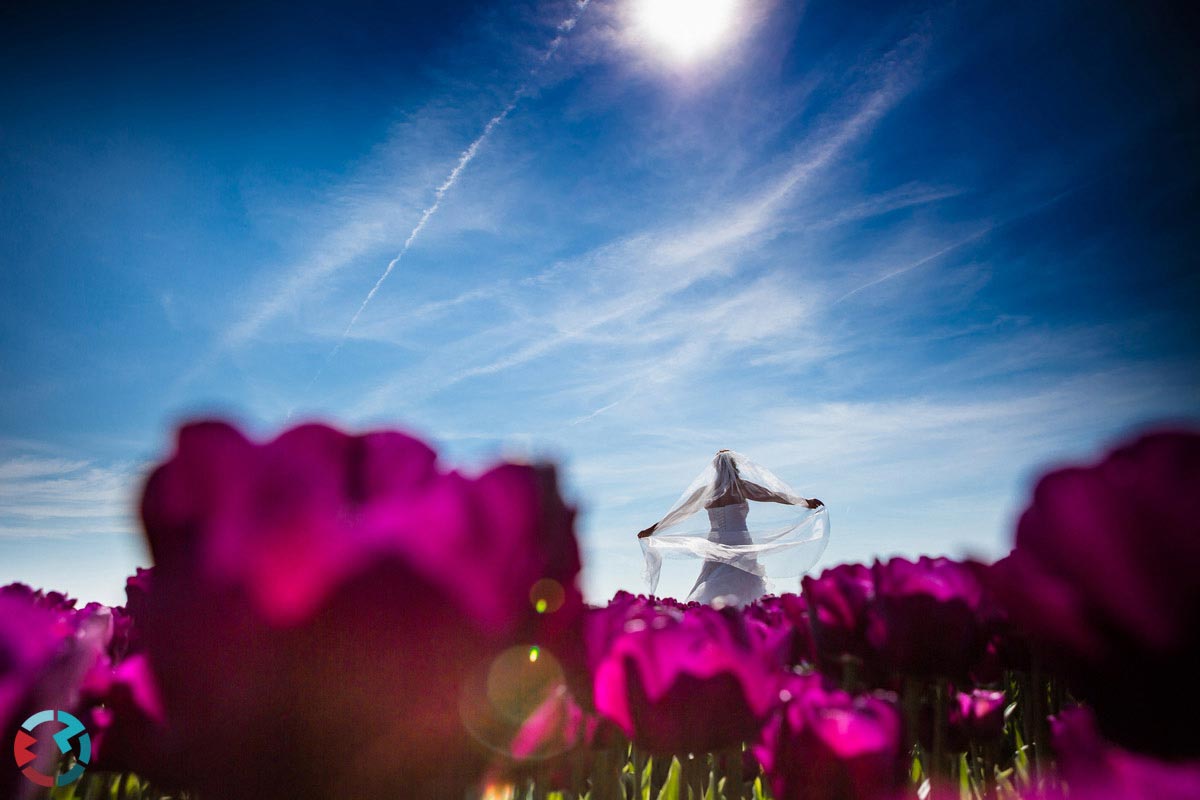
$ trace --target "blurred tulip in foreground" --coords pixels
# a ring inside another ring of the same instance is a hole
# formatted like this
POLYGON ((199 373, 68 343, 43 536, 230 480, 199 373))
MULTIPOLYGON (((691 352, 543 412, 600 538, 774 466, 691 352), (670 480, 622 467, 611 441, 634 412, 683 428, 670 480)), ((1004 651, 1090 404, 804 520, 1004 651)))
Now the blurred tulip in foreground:
POLYGON ((1031 503, 1020 519, 1013 553, 993 566, 989 578, 1016 625, 1029 635, 1050 667, 1066 675, 1075 694, 1092 706, 1105 737, 1133 749, 1170 756, 1200 756, 1200 738, 1193 731, 1200 714, 1200 693, 1184 690, 1171 692, 1170 713, 1162 713, 1163 688, 1190 686, 1200 659, 1200 464, 1200 433, 1167 432, 1148 435, 1114 449, 1096 466, 1064 468, 1044 476, 1035 487, 1031 503))
POLYGON ((1054 790, 1047 792, 1046 800, 1057 800, 1068 797, 1072 800, 1192 800, 1200 796, 1200 760, 1171 762, 1129 752, 1104 740, 1097 730, 1092 712, 1083 708, 1072 708, 1051 719, 1052 744, 1059 760, 1059 772, 1066 785, 1066 791, 1054 790))
POLYGON ((542 679, 559 643, 574 635, 582 603, 576 585, 579 564, 571 511, 561 502, 551 470, 505 464, 472 479, 439 468, 431 448, 401 433, 379 432, 354 437, 317 424, 297 427, 264 444, 254 444, 229 425, 211 421, 181 428, 175 453, 148 478, 141 506, 144 525, 156 565, 145 602, 144 639, 168 725, 162 743, 174 767, 173 782, 216 798, 284 798, 392 795, 459 798, 482 772, 493 737, 519 725, 510 708, 478 709, 463 700, 478 675, 489 699, 531 710, 544 698, 521 696, 527 677, 509 651, 544 652, 536 677, 542 679), (560 587, 553 610, 530 596, 545 580, 560 587))

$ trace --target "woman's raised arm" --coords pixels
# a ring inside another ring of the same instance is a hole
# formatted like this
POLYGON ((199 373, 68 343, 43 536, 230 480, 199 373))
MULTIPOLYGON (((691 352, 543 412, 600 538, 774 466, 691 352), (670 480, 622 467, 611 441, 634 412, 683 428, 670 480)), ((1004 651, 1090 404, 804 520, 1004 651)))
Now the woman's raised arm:
POLYGON ((638 538, 644 538, 653 534, 657 529, 668 526, 688 516, 700 507, 703 498, 708 487, 702 484, 689 497, 656 523, 644 529, 637 534, 638 538))
POLYGON ((747 499, 763 502, 772 502, 791 505, 802 505, 812 509, 822 506, 823 502, 816 498, 808 499, 795 495, 775 492, 750 481, 742 480, 741 484, 747 499))

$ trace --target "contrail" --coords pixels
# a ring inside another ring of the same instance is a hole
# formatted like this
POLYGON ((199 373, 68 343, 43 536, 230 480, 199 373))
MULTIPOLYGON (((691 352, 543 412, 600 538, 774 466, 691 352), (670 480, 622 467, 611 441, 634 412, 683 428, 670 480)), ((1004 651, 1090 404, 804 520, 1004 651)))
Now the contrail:
POLYGON ((433 215, 437 212, 446 193, 454 185, 465 168, 473 160, 479 149, 495 128, 501 124, 516 106, 517 96, 508 105, 488 122, 482 132, 462 153, 456 165, 445 180, 436 190, 433 204, 424 210, 399 252, 390 261, 349 322, 335 348, 334 353, 342 346, 356 322, 395 267, 409 249, 433 215))
POLYGON ((496 128, 504 122, 530 88, 532 82, 540 70, 560 48, 566 36, 575 26, 591 0, 577 0, 574 14, 560 23, 556 28, 557 34, 540 56, 536 65, 529 76, 513 94, 508 104, 487 122, 479 136, 461 153, 455 166, 435 192, 434 202, 423 211, 417 223, 408 236, 397 254, 391 259, 350 320, 339 339, 305 389, 305 395, 311 390, 328 365, 344 345, 351 331, 382 285, 411 247, 431 218, 437 213, 446 194, 455 184, 460 176, 496 128))
POLYGON ((896 269, 851 290, 834 301, 831 305, 836 305, 867 289, 935 261, 948 253, 977 240, 991 232, 997 226, 987 225, 981 230, 962 239, 952 243, 933 253, 915 262, 896 269))

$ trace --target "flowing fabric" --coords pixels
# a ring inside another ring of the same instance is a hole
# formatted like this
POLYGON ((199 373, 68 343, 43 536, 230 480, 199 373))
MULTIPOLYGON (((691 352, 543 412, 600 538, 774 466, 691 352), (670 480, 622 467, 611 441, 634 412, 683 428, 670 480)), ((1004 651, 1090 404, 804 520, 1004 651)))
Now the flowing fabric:
POLYGON ((706 603, 718 602, 743 605, 774 589, 773 581, 798 578, 814 566, 828 543, 829 518, 824 506, 810 511, 807 501, 766 468, 737 453, 728 451, 720 452, 657 524, 651 536, 639 539, 645 560, 645 577, 651 594, 657 593, 664 558, 701 560, 700 573, 686 599, 706 603))

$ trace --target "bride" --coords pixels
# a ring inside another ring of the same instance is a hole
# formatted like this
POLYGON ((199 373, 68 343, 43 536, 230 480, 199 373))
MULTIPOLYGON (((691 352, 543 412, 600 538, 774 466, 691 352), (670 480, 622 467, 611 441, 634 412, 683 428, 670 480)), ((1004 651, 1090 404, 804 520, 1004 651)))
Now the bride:
POLYGON ((656 591, 663 557, 704 559, 700 573, 686 600, 707 604, 746 605, 769 591, 771 579, 798 577, 813 566, 827 543, 828 518, 822 501, 800 497, 769 471, 732 450, 721 450, 661 520, 638 533, 646 561, 646 576, 652 594, 656 591), (752 528, 748 526, 749 502, 778 504, 789 507, 783 514, 767 515, 752 528), (707 525, 697 519, 700 509, 707 511, 707 525))

